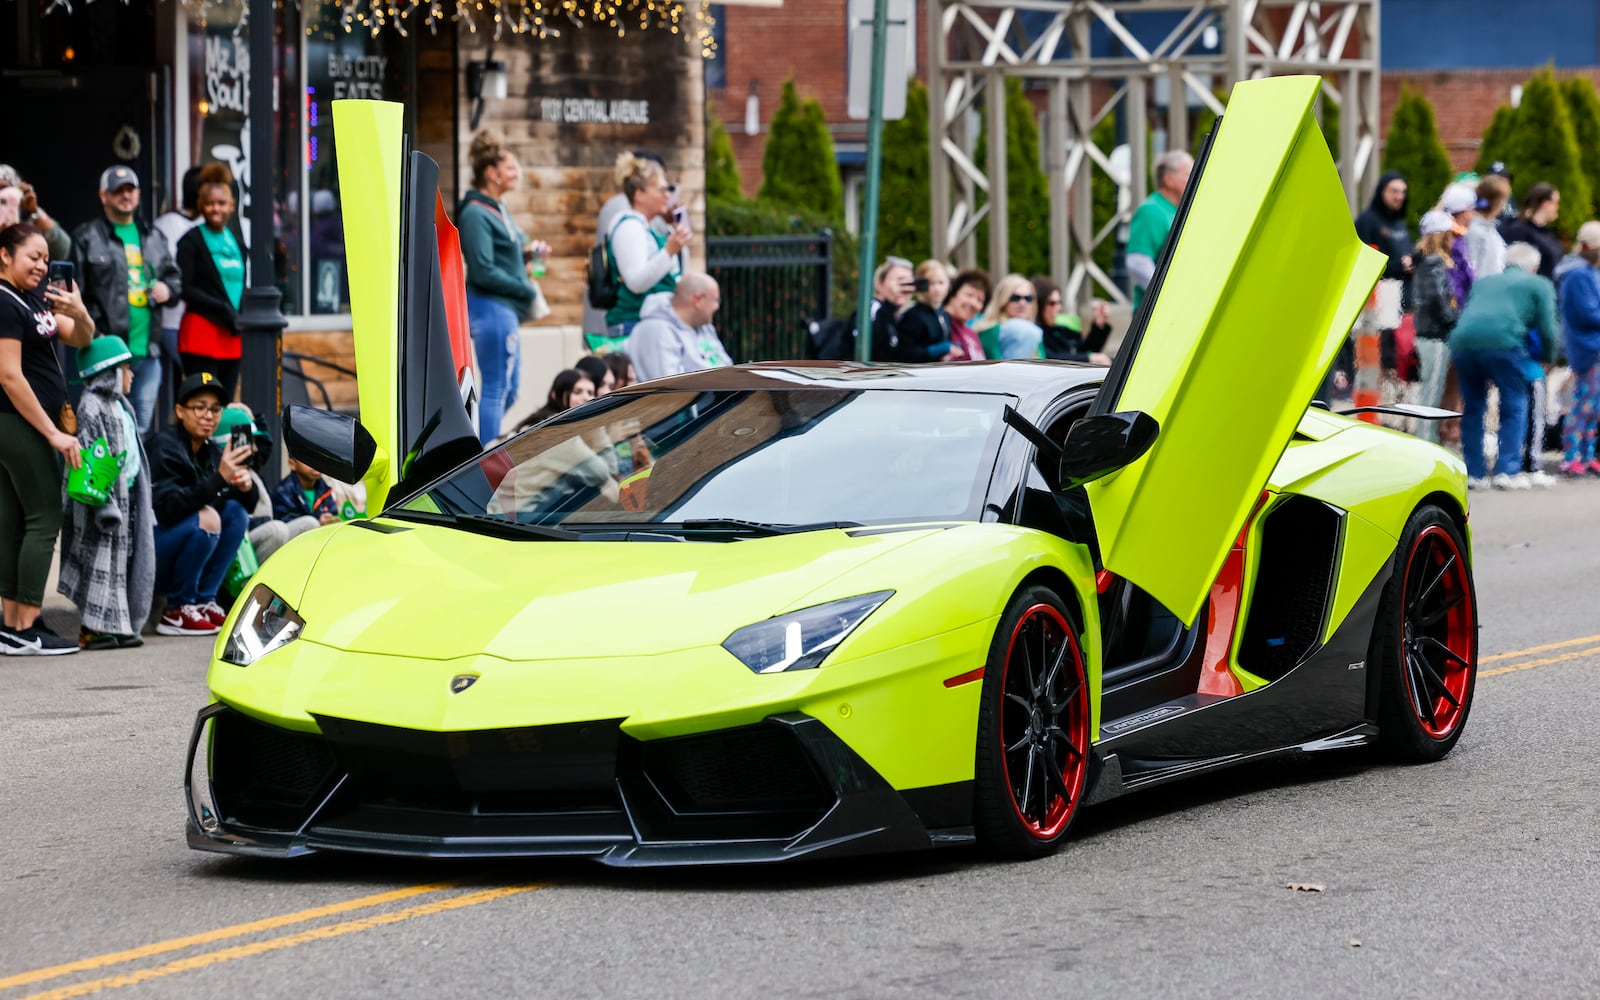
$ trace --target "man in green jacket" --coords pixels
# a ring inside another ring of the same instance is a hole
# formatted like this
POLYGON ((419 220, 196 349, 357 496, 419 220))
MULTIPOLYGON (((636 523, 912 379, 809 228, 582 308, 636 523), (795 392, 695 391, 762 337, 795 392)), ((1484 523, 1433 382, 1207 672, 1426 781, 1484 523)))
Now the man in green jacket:
POLYGON ((1529 489, 1534 477, 1523 470, 1524 448, 1530 434, 1529 404, 1532 383, 1543 380, 1544 371, 1555 361, 1560 335, 1556 314, 1554 283, 1537 273, 1541 259, 1537 250, 1527 243, 1515 243, 1506 249, 1506 271, 1476 281, 1447 342, 1457 371, 1463 399, 1461 438, 1469 488, 1529 489), (1488 386, 1492 381, 1500 393, 1500 421, 1494 475, 1489 477, 1484 454, 1484 423, 1488 386))

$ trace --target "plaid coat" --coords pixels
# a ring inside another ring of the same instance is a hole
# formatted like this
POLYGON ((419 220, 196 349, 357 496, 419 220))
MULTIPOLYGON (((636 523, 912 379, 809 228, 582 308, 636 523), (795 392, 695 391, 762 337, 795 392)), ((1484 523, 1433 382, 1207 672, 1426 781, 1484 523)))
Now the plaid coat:
POLYGON ((133 415, 121 391, 122 374, 119 367, 92 376, 86 384, 78 410, 80 444, 86 447, 103 436, 114 453, 135 448, 140 456, 140 470, 131 488, 119 475, 109 500, 97 508, 63 497, 65 507, 61 537, 61 555, 58 591, 81 609, 83 626, 93 631, 127 635, 140 633, 150 611, 155 580, 154 517, 151 503, 150 464, 136 435, 129 441, 118 408, 133 415))

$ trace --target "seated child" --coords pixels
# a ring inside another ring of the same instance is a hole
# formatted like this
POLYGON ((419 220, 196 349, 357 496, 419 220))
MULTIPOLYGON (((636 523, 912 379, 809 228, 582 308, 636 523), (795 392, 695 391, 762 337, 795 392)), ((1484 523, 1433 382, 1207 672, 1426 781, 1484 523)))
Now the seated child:
POLYGON ((334 487, 319 471, 291 456, 288 461, 290 472, 278 485, 273 496, 273 514, 278 520, 291 523, 312 519, 311 526, 331 524, 340 521, 340 508, 334 487))
POLYGON ((69 498, 65 500, 58 591, 79 607, 82 619, 78 645, 83 649, 100 650, 141 646, 140 632, 150 612, 155 574, 154 524, 149 468, 137 431, 134 413, 125 396, 132 382, 131 355, 123 339, 103 335, 78 351, 78 372, 85 385, 78 409, 78 440, 86 449, 103 439, 110 455, 125 454, 122 467, 102 504, 96 505, 69 498))

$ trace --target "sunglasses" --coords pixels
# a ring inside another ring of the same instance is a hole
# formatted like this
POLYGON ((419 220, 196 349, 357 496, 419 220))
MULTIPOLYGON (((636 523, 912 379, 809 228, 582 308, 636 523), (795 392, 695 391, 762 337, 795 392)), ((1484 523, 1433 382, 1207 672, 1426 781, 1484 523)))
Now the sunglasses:
POLYGON ((1034 296, 1026 294, 1012 294, 1009 299, 1009 303, 1030 303, 1034 301, 1034 296))

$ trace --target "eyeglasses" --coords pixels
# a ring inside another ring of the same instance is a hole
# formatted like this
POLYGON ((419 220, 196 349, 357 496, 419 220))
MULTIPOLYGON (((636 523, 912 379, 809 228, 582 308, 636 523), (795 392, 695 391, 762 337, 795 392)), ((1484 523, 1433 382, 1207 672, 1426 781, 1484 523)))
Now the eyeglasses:
POLYGON ((1062 304, 1062 300, 1058 297, 1052 297, 1046 301, 1045 305, 1060 307, 1062 304))
POLYGON ((1025 294, 1012 294, 1009 299, 1009 303, 1030 303, 1034 301, 1034 296, 1025 294))
POLYGON ((210 415, 211 416, 219 416, 223 411, 223 407, 215 405, 193 404, 184 406, 188 411, 198 416, 210 415))

